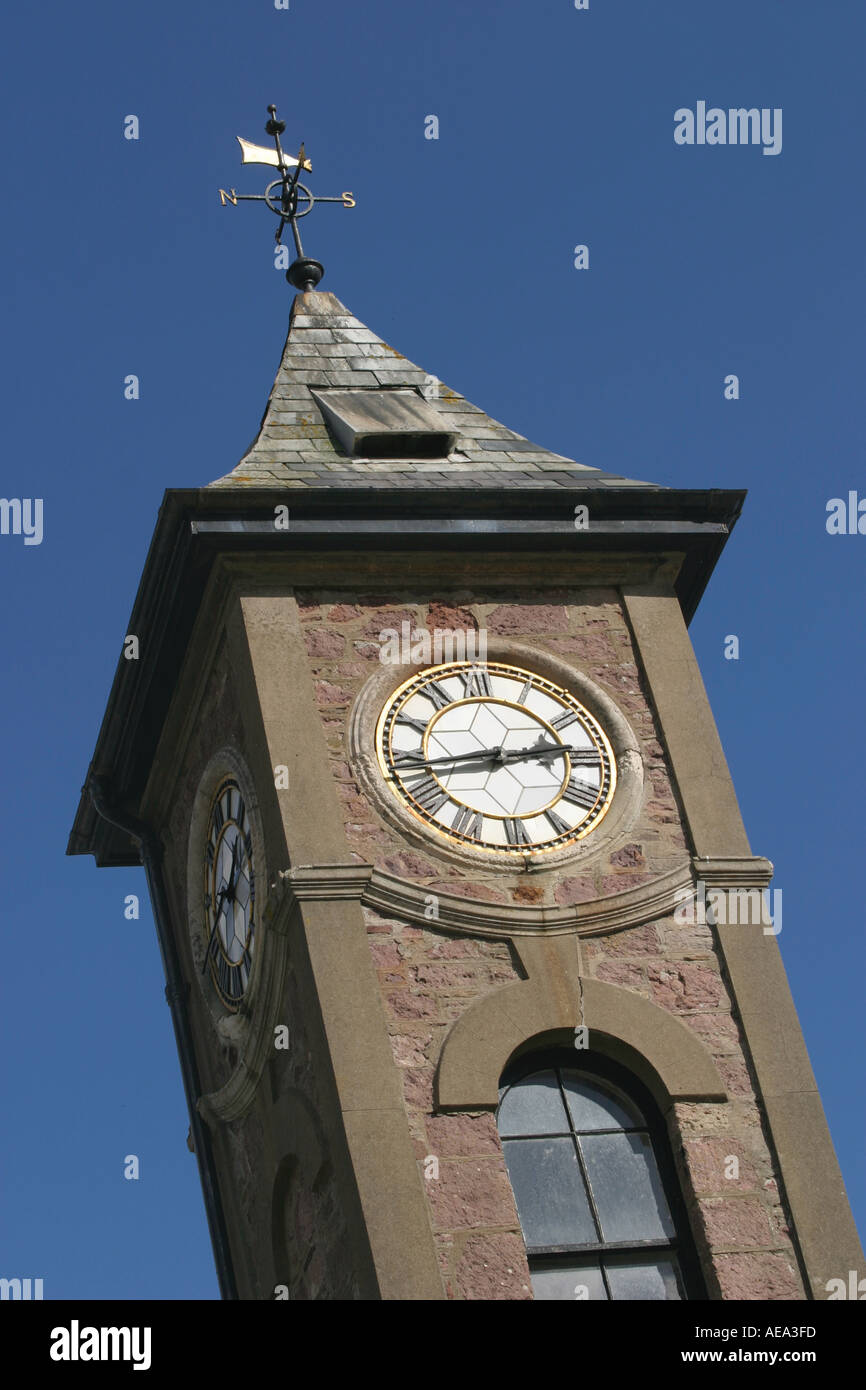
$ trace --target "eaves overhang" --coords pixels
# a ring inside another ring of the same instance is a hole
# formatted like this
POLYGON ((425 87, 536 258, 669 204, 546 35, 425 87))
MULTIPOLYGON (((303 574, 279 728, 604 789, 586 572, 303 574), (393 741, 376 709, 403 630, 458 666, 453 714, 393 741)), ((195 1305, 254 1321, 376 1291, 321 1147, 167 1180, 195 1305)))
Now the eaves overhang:
MULTIPOLYGON (((136 663, 120 658, 88 774, 109 780, 116 804, 134 812, 138 808, 208 579, 218 556, 336 551, 346 555, 406 551, 523 552, 570 554, 676 554, 681 560, 675 588, 687 623, 691 618, 740 511, 746 493, 738 490, 689 490, 628 486, 446 488, 439 484, 429 489, 376 487, 343 493, 333 490, 270 488, 171 490, 165 494, 127 631, 151 634, 136 663), (575 507, 587 507, 586 530, 575 526, 575 507), (288 508, 285 529, 275 526, 277 508, 288 508)), ((92 853, 101 867, 139 864, 139 852, 132 838, 96 814, 85 783, 66 853, 92 853)))

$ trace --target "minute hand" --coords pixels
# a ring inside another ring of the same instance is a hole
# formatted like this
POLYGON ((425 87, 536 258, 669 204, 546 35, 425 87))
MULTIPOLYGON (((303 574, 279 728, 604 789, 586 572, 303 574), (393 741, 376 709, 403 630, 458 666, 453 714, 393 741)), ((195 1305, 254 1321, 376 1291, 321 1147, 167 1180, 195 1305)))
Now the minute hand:
POLYGON ((506 750, 501 747, 494 749, 482 749, 467 753, 429 759, 413 759, 411 765, 421 768, 470 761, 489 761, 494 760, 502 764, 518 761, 523 758, 542 754, 553 753, 559 755, 585 751, 568 745, 549 744, 542 747, 537 745, 519 750, 506 750))

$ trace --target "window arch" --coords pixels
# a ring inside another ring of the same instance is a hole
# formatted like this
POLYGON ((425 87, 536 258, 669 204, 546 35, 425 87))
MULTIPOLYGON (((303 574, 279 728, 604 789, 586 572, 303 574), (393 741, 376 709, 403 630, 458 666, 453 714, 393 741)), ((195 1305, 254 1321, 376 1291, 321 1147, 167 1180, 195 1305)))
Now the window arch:
POLYGON ((648 1091, 624 1067, 592 1054, 562 1050, 524 1054, 502 1077, 497 1122, 525 1241, 535 1299, 666 1300, 705 1298, 662 1119, 648 1091))

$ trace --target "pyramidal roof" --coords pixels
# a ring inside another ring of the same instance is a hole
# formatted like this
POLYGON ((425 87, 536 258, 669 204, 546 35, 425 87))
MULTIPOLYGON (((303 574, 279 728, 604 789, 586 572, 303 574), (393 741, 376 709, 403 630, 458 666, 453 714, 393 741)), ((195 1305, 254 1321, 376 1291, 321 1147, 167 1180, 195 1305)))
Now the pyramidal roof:
POLYGON ((434 487, 440 485, 473 487, 529 486, 534 487, 656 487, 583 465, 538 446, 504 426, 436 378, 410 362, 352 315, 332 293, 308 292, 295 296, 283 355, 256 440, 232 471, 210 484, 211 488, 265 487, 314 488, 434 487))

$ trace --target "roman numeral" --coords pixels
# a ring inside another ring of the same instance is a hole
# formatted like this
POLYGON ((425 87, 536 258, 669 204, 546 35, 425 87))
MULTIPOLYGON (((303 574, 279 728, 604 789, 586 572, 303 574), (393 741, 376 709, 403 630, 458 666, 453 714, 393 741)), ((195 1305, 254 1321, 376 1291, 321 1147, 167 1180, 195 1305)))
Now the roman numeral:
POLYGON ((492 689, 488 672, 486 667, 476 665, 460 672, 460 677, 464 687, 464 696, 468 697, 473 695, 492 696, 492 689))
POLYGON ((397 718, 396 722, 399 727, 410 727, 421 735, 425 735, 427 728, 427 722, 417 718, 401 713, 397 718))
POLYGON ((563 793, 561 798, 584 809, 591 809, 595 804, 599 795, 599 789, 591 786, 578 778, 572 776, 563 793))
POLYGON ((567 710, 549 722, 555 729, 561 729, 578 719, 577 713, 571 710, 567 710))
POLYGON ((219 986, 222 992, 226 997, 230 997, 229 984, 229 965, 221 951, 218 957, 218 978, 219 986))
POLYGON ((523 821, 519 818, 506 818, 504 823, 507 840, 510 845, 529 845, 531 841, 523 821))
POLYGON ((225 816, 222 807, 222 802, 220 798, 214 806, 213 819, 218 833, 221 831, 225 820, 225 816))
POLYGON ((216 958, 217 981, 220 991, 225 999, 234 1002, 242 997, 249 974, 251 964, 246 951, 240 963, 232 963, 227 960, 220 950, 216 958))
POLYGON ((517 704, 524 705, 532 689, 532 683, 531 679, 527 679, 516 701, 517 704))
POLYGON ((422 748, 415 750, 401 750, 397 751, 392 754, 392 765, 396 768, 407 768, 416 767, 425 761, 424 752, 422 748))
POLYGON ((544 813, 557 834, 563 834, 568 832, 573 828, 566 823, 554 810, 549 809, 544 813))
POLYGON ((434 778, 428 774, 417 781, 407 784, 407 789, 418 804, 432 816, 449 798, 448 794, 434 778))
POLYGON ((598 768, 601 761, 598 751, 594 748, 586 748, 577 750, 569 753, 569 758, 573 766, 598 768))
POLYGON ((452 697, 448 695, 444 688, 435 681, 431 681, 419 692, 429 699, 434 705, 437 710, 444 708, 453 702, 452 697))
POLYGON ((246 812, 245 804, 239 792, 238 793, 238 805, 234 817, 239 826, 243 826, 246 812))
POLYGON ((483 814, 465 806, 459 806, 452 826, 453 830, 468 837, 476 839, 482 838, 483 814))

